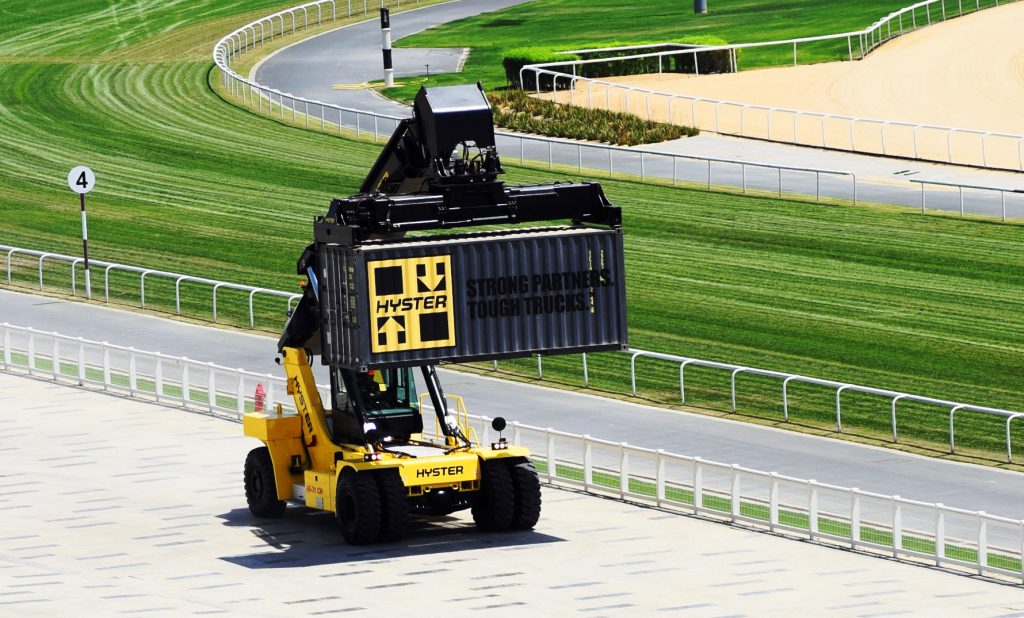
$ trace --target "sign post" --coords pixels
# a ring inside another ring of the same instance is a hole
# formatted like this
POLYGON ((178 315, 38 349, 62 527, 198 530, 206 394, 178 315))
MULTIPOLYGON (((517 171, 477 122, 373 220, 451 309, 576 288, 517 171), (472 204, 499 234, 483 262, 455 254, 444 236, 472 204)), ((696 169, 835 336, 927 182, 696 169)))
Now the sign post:
POLYGON ((380 12, 380 20, 382 32, 382 50, 385 78, 385 87, 394 87, 394 72, 392 62, 392 42, 390 22, 390 12, 388 8, 381 7, 380 12))
POLYGON ((67 179, 69 188, 80 196, 84 266, 86 293, 87 299, 91 299, 91 282, 88 253, 87 238, 87 225, 85 195, 90 192, 95 184, 95 175, 91 169, 85 166, 78 166, 70 171, 67 179))

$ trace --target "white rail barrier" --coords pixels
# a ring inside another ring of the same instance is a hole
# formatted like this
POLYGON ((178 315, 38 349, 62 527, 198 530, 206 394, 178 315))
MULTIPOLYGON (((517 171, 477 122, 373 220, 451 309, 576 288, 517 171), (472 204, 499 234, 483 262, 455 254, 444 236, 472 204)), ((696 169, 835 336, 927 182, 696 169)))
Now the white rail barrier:
MULTIPOLYGON (((177 314, 181 315, 181 288, 183 283, 197 284, 211 287, 212 311, 212 322, 218 322, 218 291, 222 289, 239 291, 248 294, 248 315, 250 328, 255 328, 254 298, 259 295, 288 299, 286 309, 290 311, 293 302, 299 299, 301 295, 259 287, 214 280, 206 278, 97 260, 90 260, 91 268, 103 269, 103 280, 104 300, 110 302, 110 272, 125 272, 139 275, 139 306, 146 308, 146 283, 147 277, 154 279, 164 278, 174 280, 175 309, 177 314)), ((5 265, 7 283, 12 284, 13 267, 12 265, 14 256, 23 256, 37 259, 38 285, 39 290, 44 290, 44 262, 48 260, 65 264, 69 267, 71 294, 77 294, 77 268, 84 268, 83 258, 55 253, 0 245, 0 252, 6 253, 5 265)))
MULTIPOLYGON (((744 193, 751 189, 776 191, 783 196, 783 174, 814 175, 813 194, 818 202, 823 195, 822 176, 848 178, 851 184, 824 192, 826 196, 857 201, 857 180, 854 173, 821 168, 789 166, 770 163, 676 154, 496 131, 499 147, 509 162, 516 159, 508 154, 517 151, 520 164, 546 162, 549 169, 559 166, 604 173, 611 177, 617 172, 639 178, 643 182, 672 181, 673 186, 682 181, 705 183, 712 189, 712 166, 739 168, 740 178, 733 182, 718 182, 742 187, 744 193), (749 170, 770 170, 770 178, 748 178, 749 170), (701 169, 688 169, 686 162, 698 162, 701 169)), ((297 28, 296 16, 300 10, 308 14, 317 7, 316 26, 328 19, 326 6, 330 5, 330 19, 335 20, 341 5, 335 6, 335 0, 322 0, 282 11, 247 24, 222 38, 213 49, 213 59, 219 70, 225 88, 255 111, 332 132, 354 131, 356 139, 371 135, 374 141, 389 137, 401 118, 309 99, 262 85, 237 73, 230 65, 234 59, 273 39, 275 32, 280 36, 297 28)), ((797 190, 792 182, 786 194, 811 196, 811 183, 805 181, 806 190, 797 190)), ((388 0, 380 6, 401 6, 388 0)), ((310 22, 307 16, 299 28, 308 26, 310 22)), ((350 3, 345 10, 352 15, 350 3)))
MULTIPOLYGON (((896 559, 934 562, 937 566, 966 568, 986 576, 1024 578, 1024 521, 926 503, 731 465, 512 422, 509 429, 514 444, 530 447, 545 482, 579 488, 585 491, 744 524, 766 530, 892 555, 896 559)), ((197 361, 5 324, 0 324, 0 370, 103 390, 234 419, 261 405, 269 411, 279 402, 290 413, 295 413, 282 378, 197 361), (264 385, 265 398, 256 402, 256 385, 264 385)), ((493 434, 488 417, 471 416, 483 444, 491 441, 493 434)))
MULTIPOLYGON (((689 125, 720 133, 817 147, 1011 170, 1024 171, 1024 135, 1010 133, 792 109, 666 92, 586 77, 580 74, 585 66, 602 63, 657 60, 660 76, 663 59, 669 56, 693 55, 695 71, 699 74, 699 55, 714 52, 729 52, 731 69, 738 70, 737 50, 792 45, 795 65, 798 44, 847 39, 850 60, 854 59, 852 40, 857 39, 860 59, 886 41, 933 22, 932 12, 941 13, 941 20, 963 15, 963 1, 958 0, 955 13, 947 14, 946 5, 954 0, 926 0, 892 13, 861 31, 777 41, 679 49, 629 55, 545 63, 524 66, 520 71, 520 85, 527 73, 532 74, 536 92, 540 95, 542 81, 550 82, 551 97, 571 105, 600 106, 623 109, 652 120, 689 125), (924 23, 919 26, 916 15, 924 9, 924 23), (559 82, 568 89, 559 95, 559 82), (753 123, 746 117, 756 111, 753 123), (586 93, 576 93, 586 85, 586 93)), ((977 10, 982 10, 980 0, 974 3, 977 10)), ((629 48, 608 48, 609 52, 629 48)), ((593 53, 602 50, 584 50, 593 53)))
MULTIPOLYGON (((1012 198, 1017 198, 1018 212, 1024 212, 1021 208, 1024 204, 1024 189, 1020 189, 960 183, 936 180, 922 179, 910 179, 910 182, 919 183, 921 190, 921 212, 925 214, 927 206, 927 196, 926 186, 932 185, 949 189, 957 189, 960 216, 965 217, 965 197, 964 188, 990 195, 994 193, 999 195, 999 210, 1002 221, 1007 221, 1007 194, 1012 198)), ((975 205, 975 211, 979 208, 975 205)))
MULTIPOLYGON (((1024 418, 1022 412, 947 400, 910 393, 747 366, 630 348, 622 354, 630 354, 630 388, 633 396, 637 396, 637 360, 645 359, 678 364, 680 405, 686 404, 686 367, 699 367, 729 372, 730 412, 737 413, 737 378, 744 375, 779 379, 783 422, 790 422, 789 388, 791 383, 817 386, 834 390, 835 400, 835 431, 843 433, 843 392, 858 393, 879 397, 887 402, 892 443, 899 443, 899 403, 917 403, 940 409, 948 418, 949 453, 956 454, 956 415, 976 414, 1004 420, 1006 460, 1014 462, 1012 432, 1015 420, 1024 418)), ((192 281, 212 286, 214 294, 214 307, 216 307, 216 289, 230 288, 249 292, 248 305, 250 327, 254 326, 253 295, 260 293, 288 299, 288 309, 300 296, 256 287, 223 282, 185 275, 103 262, 92 262, 109 269, 172 278, 177 282, 192 281)), ((0 251, 7 252, 7 281, 12 282, 12 257, 18 255, 34 258, 38 261, 30 270, 38 272, 38 285, 42 290, 44 281, 44 260, 49 259, 69 264, 72 270, 72 287, 74 283, 74 267, 81 262, 79 258, 0 245, 0 251)), ((589 367, 587 354, 581 354, 582 383, 589 388, 589 367)), ((537 378, 543 379, 543 357, 537 355, 537 378)), ((175 284, 176 306, 179 314, 181 305, 180 286, 175 284)), ((140 276, 140 305, 144 307, 144 282, 140 276)), ((109 295, 109 278, 104 277, 105 294, 109 295)), ((494 366, 497 371, 498 365, 496 360, 494 366)), ((213 316, 216 321, 216 308, 213 316)))

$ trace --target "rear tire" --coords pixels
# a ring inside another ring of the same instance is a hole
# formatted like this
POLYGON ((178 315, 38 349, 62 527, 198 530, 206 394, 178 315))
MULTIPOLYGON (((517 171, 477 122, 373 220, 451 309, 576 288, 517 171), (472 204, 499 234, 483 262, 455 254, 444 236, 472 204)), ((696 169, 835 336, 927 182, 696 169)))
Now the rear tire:
POLYGON ((398 469, 380 471, 376 474, 382 507, 380 541, 385 542, 398 541, 404 535, 409 515, 409 506, 406 488, 402 482, 398 469))
POLYGON ((272 459, 266 446, 251 450, 246 459, 244 469, 244 485, 246 498, 250 510, 256 517, 273 518, 281 517, 285 513, 286 503, 277 499, 277 491, 272 459))
POLYGON ((377 542, 381 532, 381 500, 377 482, 372 473, 345 471, 339 479, 335 505, 336 515, 343 536, 348 543, 354 545, 362 545, 377 542))
POLYGON ((509 529, 513 522, 515 505, 515 497, 510 467, 503 461, 497 460, 482 461, 482 483, 472 507, 472 516, 479 530, 489 532, 495 532, 509 529))
POLYGON ((530 530, 538 523, 541 511, 541 491, 538 474, 532 462, 525 460, 510 466, 515 502, 511 528, 518 530, 530 530))

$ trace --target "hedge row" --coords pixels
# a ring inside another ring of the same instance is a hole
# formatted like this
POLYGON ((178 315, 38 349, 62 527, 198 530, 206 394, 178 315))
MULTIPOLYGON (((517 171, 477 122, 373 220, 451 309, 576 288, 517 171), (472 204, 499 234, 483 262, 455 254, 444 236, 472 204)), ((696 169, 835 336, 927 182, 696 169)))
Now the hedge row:
POLYGON ((578 139, 629 146, 634 145, 660 142, 698 134, 698 129, 648 121, 631 114, 556 104, 550 101, 533 98, 521 90, 508 89, 501 91, 490 91, 488 96, 494 111, 495 122, 498 126, 516 131, 565 138, 578 139))

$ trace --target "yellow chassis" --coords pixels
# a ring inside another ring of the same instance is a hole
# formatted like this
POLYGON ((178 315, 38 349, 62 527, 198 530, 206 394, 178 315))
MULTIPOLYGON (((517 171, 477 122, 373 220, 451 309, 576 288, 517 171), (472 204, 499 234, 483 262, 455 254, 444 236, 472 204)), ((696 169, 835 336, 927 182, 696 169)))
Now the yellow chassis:
POLYGON ((454 445, 427 441, 418 436, 418 443, 438 448, 438 456, 408 458, 387 452, 378 452, 379 460, 365 461, 365 457, 375 452, 366 446, 353 444, 337 444, 331 441, 325 415, 306 352, 300 349, 286 348, 283 352, 288 394, 293 395, 297 412, 294 416, 281 414, 279 407, 276 413, 248 413, 243 417, 244 434, 260 440, 268 447, 273 465, 278 500, 302 501, 307 507, 334 512, 336 491, 339 477, 346 468, 355 471, 397 469, 409 496, 416 496, 442 489, 463 492, 479 491, 482 477, 481 462, 486 460, 529 457, 529 449, 513 446, 497 450, 480 445, 449 451, 454 445))

